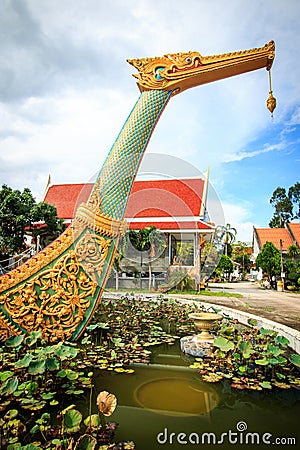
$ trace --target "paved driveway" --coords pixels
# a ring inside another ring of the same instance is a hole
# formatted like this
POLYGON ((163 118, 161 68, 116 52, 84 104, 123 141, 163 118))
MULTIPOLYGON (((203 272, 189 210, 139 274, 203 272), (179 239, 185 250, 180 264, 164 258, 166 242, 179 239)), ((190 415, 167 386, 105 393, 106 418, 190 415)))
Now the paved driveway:
POLYGON ((267 290, 259 288, 257 284, 253 282, 235 282, 237 283, 208 284, 212 291, 222 291, 235 293, 239 293, 243 296, 242 298, 228 297, 223 297, 199 295, 204 302, 209 302, 234 308, 264 317, 291 327, 300 331, 300 294, 288 292, 280 292, 273 290, 267 290))

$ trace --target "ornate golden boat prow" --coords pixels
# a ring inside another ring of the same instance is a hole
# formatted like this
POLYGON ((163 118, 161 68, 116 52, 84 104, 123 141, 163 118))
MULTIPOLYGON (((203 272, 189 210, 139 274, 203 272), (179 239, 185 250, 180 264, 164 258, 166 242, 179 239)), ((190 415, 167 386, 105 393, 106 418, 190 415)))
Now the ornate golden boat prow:
POLYGON ((242 51, 211 56, 203 56, 197 52, 191 52, 172 54, 167 54, 162 57, 136 59, 128 60, 140 73, 133 76, 137 78, 140 91, 155 89, 162 89, 178 93, 189 88, 212 82, 229 77, 262 68, 270 70, 275 56, 275 41, 271 41, 263 47, 242 51))
POLYGON ((271 69, 275 53, 275 45, 273 40, 263 47, 249 50, 213 56, 202 56, 196 52, 170 54, 157 58, 134 59, 129 61, 139 72, 136 76, 141 94, 112 147, 94 185, 88 202, 79 206, 74 222, 59 238, 22 266, 0 277, 0 339, 4 340, 11 335, 26 334, 34 330, 41 330, 45 339, 53 342, 59 340, 77 340, 89 322, 101 298, 113 261, 119 238, 126 232, 126 225, 123 220, 126 205, 140 162, 159 117, 172 96, 189 88, 261 68, 271 69))

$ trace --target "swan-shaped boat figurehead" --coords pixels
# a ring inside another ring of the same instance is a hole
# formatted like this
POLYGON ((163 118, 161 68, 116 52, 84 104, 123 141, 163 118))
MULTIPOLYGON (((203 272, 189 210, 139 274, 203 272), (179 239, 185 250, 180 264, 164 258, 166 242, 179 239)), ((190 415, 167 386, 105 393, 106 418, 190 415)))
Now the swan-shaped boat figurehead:
POLYGON ((100 300, 113 262, 119 239, 126 231, 126 224, 123 218, 128 198, 140 163, 152 133, 159 118, 171 97, 187 89, 203 84, 262 68, 270 69, 274 60, 275 50, 274 42, 270 41, 266 46, 249 50, 211 56, 202 56, 197 52, 170 54, 159 57, 127 60, 139 71, 135 76, 141 93, 110 151, 95 182, 89 199, 78 207, 74 221, 59 238, 18 268, 0 277, 0 339, 4 340, 13 335, 27 334, 33 331, 41 330, 44 339, 50 342, 64 340, 75 341, 80 337, 91 319, 100 300))

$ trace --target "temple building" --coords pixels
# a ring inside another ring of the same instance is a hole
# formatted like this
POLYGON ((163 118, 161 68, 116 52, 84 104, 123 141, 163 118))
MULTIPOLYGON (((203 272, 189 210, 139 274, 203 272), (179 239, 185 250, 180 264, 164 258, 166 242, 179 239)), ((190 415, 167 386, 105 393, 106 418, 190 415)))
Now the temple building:
MULTIPOLYGON (((164 249, 151 258, 151 275, 155 280, 156 286, 161 282, 165 281, 167 273, 174 267, 189 270, 193 275, 200 263, 196 258, 205 242, 210 242, 215 230, 214 224, 210 223, 206 209, 208 179, 196 178, 140 180, 134 182, 126 209, 125 216, 129 229, 138 231, 152 225, 162 234, 165 243, 164 249)), ((82 202, 86 202, 91 192, 93 183, 86 184, 66 184, 48 185, 43 201, 50 203, 56 207, 58 218, 63 219, 68 226, 75 217, 76 209, 82 202)), ((120 263, 120 287, 134 287, 128 280, 140 278, 137 274, 142 272, 146 284, 149 277, 149 254, 142 254, 129 246, 124 257, 120 263)))

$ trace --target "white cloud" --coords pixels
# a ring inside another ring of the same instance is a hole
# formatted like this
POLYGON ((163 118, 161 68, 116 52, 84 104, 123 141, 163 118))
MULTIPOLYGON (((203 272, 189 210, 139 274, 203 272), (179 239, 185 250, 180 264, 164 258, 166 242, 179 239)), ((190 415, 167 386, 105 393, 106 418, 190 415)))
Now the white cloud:
POLYGON ((268 153, 274 151, 279 151, 286 150, 286 149, 289 144, 285 142, 281 142, 272 145, 268 144, 264 145, 263 148, 257 150, 249 151, 241 151, 236 153, 225 155, 224 162, 226 163, 236 161, 240 161, 246 158, 252 158, 257 156, 261 154, 268 153))
POLYGON ((249 220, 252 215, 252 211, 253 206, 246 203, 245 201, 244 204, 238 205, 236 203, 222 202, 222 206, 224 211, 225 217, 225 224, 229 223, 231 226, 237 230, 236 241, 248 242, 252 242, 253 229, 254 223, 249 220))

